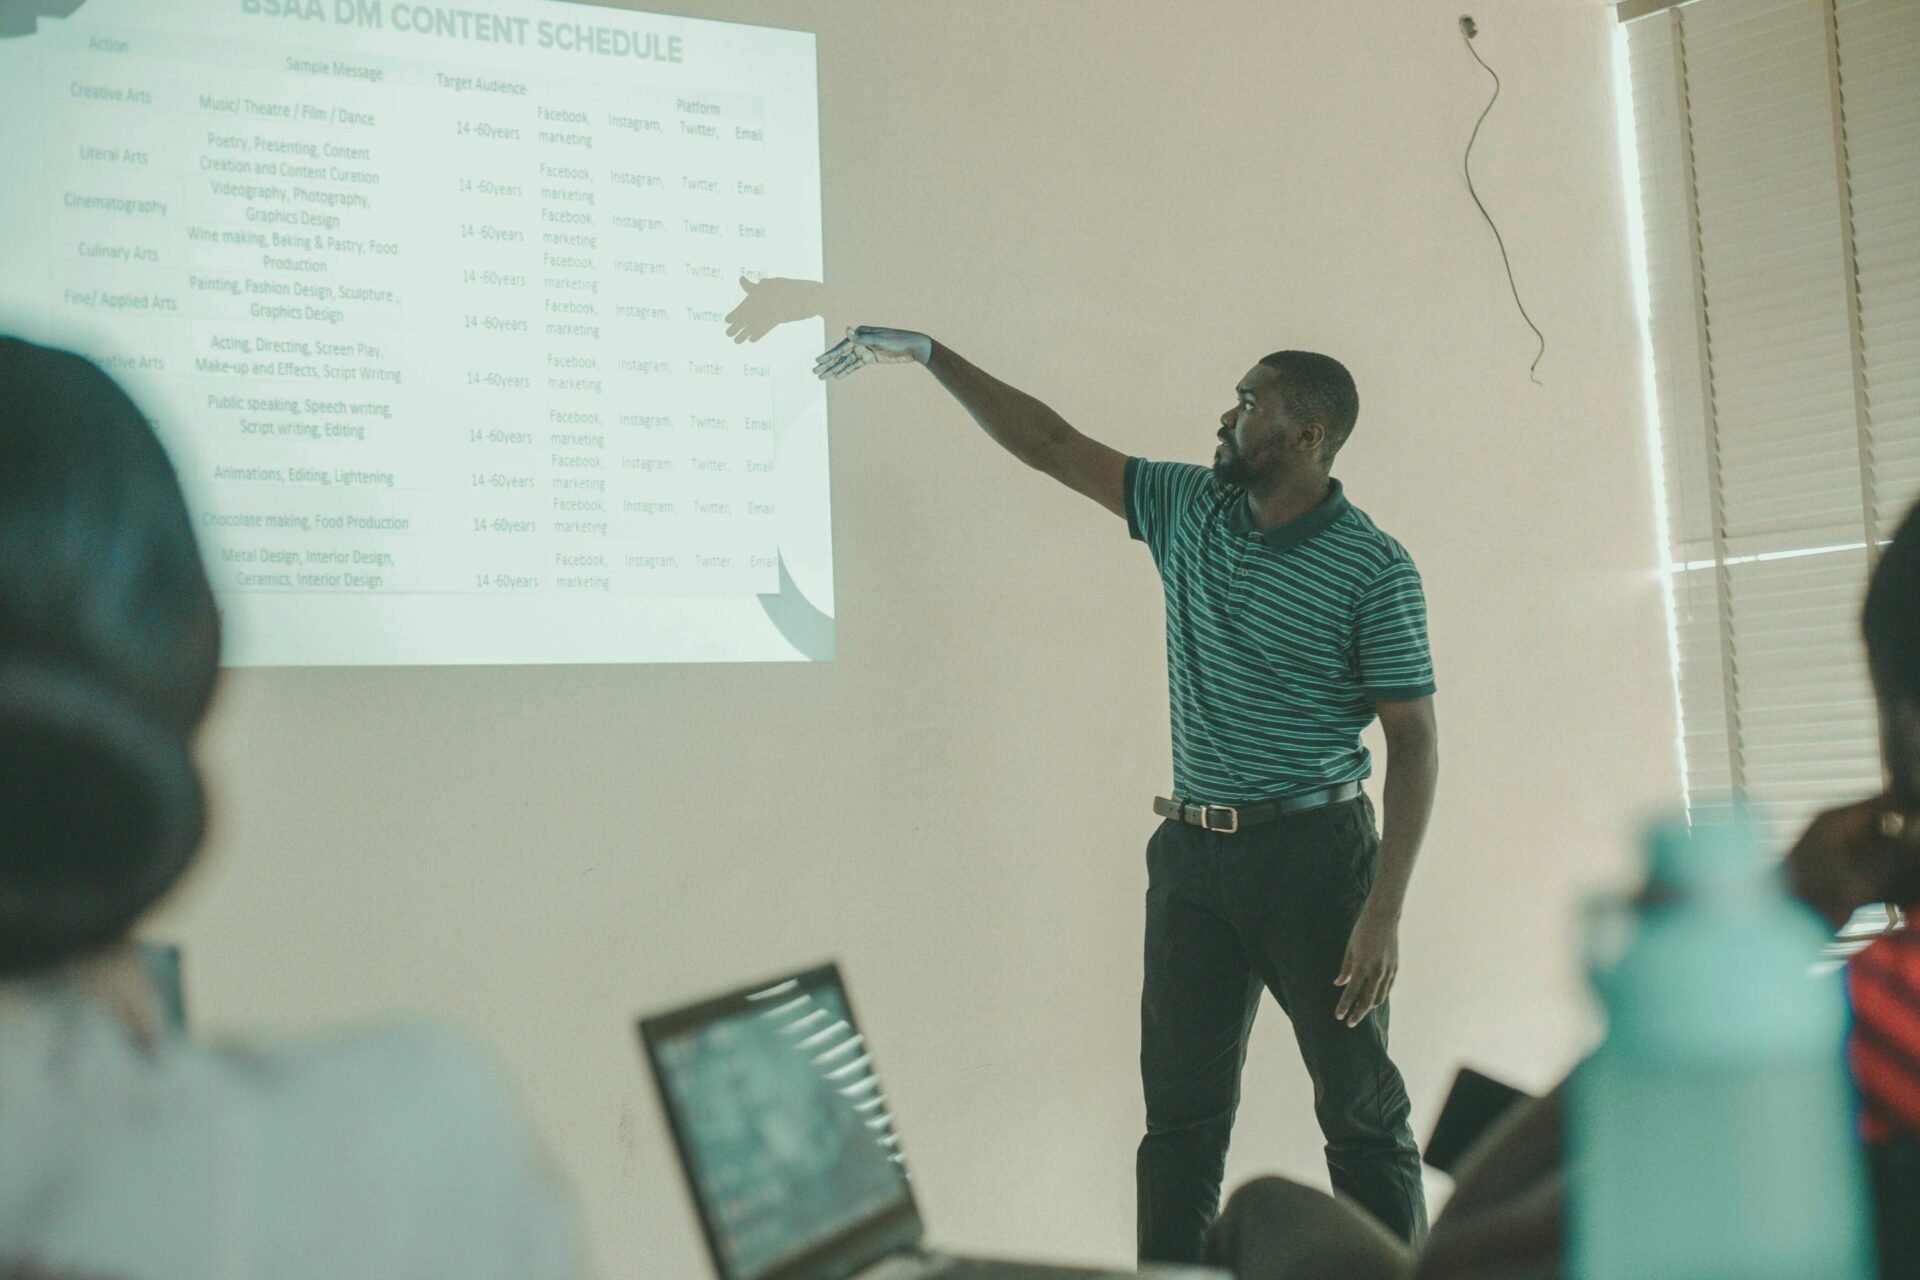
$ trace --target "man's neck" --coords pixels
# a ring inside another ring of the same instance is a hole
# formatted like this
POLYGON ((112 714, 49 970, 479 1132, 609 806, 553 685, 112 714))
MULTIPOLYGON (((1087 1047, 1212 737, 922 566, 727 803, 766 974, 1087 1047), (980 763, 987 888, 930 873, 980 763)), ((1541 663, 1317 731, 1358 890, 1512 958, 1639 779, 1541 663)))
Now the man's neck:
POLYGON ((1286 524, 1307 514, 1325 500, 1331 491, 1330 473, 1316 471, 1279 479, 1272 488, 1258 492, 1249 489, 1247 497, 1249 515, 1254 528, 1263 532, 1286 524))

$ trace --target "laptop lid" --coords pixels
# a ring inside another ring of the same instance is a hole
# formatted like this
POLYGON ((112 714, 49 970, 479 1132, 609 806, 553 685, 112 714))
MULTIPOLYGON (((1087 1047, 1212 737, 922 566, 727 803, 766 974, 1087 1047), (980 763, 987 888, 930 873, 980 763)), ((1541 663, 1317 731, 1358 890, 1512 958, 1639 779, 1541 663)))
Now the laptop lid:
POLYGON ((921 1241, 923 1232, 893 1123, 866 1038, 858 1027, 837 966, 830 964, 640 1020, 639 1032, 716 1268, 723 1280, 838 1280, 921 1241))

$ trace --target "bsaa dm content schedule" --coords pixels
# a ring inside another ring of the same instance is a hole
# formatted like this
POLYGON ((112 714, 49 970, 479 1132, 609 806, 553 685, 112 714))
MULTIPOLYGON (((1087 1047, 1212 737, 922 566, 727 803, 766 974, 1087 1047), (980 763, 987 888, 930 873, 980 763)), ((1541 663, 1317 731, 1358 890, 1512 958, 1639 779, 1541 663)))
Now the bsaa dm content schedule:
MULTIPOLYGON (((189 491, 223 604, 260 641, 328 614, 251 598, 359 594, 389 598, 353 626, 437 626, 434 596, 522 596, 541 602, 494 618, 506 632, 526 631, 525 661, 569 660, 566 638, 596 623, 569 600, 620 599, 602 621, 633 628, 644 661, 650 615, 682 631, 690 601, 753 600, 781 590, 783 561, 824 562, 825 444, 798 450, 808 474, 781 474, 790 432, 825 420, 822 394, 802 380, 818 322, 749 347, 731 344, 723 326, 743 278, 820 276, 817 108, 810 35, 605 10, 523 2, 495 12, 439 6, 232 0, 169 7, 180 28, 153 27, 154 7, 98 1, 0 49, 0 60, 28 48, 37 129, 32 146, 44 252, 6 302, 78 334, 111 334, 107 363, 139 389, 161 388, 155 417, 189 491), (559 633, 536 618, 551 603, 565 624, 559 633)), ((443 624, 457 630, 489 615, 454 610, 443 624)))

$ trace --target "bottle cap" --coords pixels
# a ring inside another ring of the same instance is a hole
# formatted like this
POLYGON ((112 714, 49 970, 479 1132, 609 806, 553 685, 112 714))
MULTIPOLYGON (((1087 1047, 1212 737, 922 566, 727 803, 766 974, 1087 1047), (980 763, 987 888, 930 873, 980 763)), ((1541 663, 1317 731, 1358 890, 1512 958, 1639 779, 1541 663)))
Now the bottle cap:
POLYGON ((1648 836, 1648 887, 1683 892, 1733 887, 1754 883, 1763 876, 1767 868, 1761 860, 1749 813, 1739 805, 1697 810, 1690 819, 1676 818, 1656 824, 1648 836))

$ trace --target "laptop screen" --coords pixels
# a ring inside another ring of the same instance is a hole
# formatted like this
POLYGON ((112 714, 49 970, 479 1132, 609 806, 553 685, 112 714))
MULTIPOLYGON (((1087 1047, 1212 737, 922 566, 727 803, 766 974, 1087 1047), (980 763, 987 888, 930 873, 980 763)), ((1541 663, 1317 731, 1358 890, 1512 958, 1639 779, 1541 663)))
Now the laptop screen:
POLYGON ((720 1269, 727 1280, 759 1280, 878 1217, 911 1209, 912 1201, 899 1142, 866 1040, 856 1025, 836 971, 828 968, 703 1006, 694 1016, 668 1016, 645 1023, 654 1064, 720 1269))

